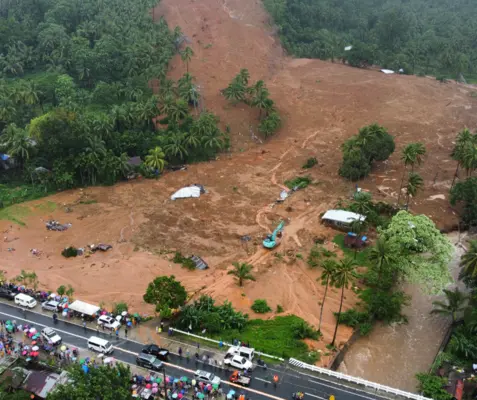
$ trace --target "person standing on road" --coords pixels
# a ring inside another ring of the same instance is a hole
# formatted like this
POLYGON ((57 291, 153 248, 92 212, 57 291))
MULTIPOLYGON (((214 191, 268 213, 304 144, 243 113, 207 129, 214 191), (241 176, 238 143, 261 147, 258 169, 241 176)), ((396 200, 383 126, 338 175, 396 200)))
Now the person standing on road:
POLYGON ((83 327, 86 332, 87 329, 87 325, 85 320, 83 318, 83 327))
POLYGON ((182 348, 180 347, 179 346, 178 351, 179 357, 182 358, 182 348))
POLYGON ((117 341, 119 338, 119 329, 116 329, 115 333, 117 341))
POLYGON ((188 347, 186 350, 186 358, 188 362, 190 358, 190 352, 188 347))
POLYGON ((126 326, 125 329, 125 338, 127 339, 128 330, 126 326))

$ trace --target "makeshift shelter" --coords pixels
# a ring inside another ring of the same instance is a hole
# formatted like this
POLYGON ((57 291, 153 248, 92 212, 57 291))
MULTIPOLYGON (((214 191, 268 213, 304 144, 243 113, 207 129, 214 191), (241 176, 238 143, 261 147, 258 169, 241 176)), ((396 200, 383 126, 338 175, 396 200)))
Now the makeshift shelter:
POLYGON ((135 156, 128 159, 127 163, 131 166, 139 166, 142 162, 141 158, 139 156, 135 156))
POLYGON ((184 198, 196 198, 200 197, 201 193, 201 188, 197 186, 194 185, 182 188, 176 192, 171 196, 171 200, 174 200, 184 198))
POLYGON ((191 258, 191 259, 194 263, 196 267, 196 269, 203 270, 207 269, 209 268, 207 263, 200 257, 193 255, 191 258))
POLYGON ((360 214, 348 211, 342 210, 328 210, 322 217, 323 223, 334 226, 340 228, 348 229, 353 221, 365 221, 366 217, 360 214))
POLYGON ((77 313, 92 317, 98 315, 100 308, 99 306, 89 304, 85 302, 79 300, 75 300, 74 302, 69 305, 68 309, 77 313))
POLYGON ((394 70, 384 69, 379 70, 385 74, 393 74, 396 72, 392 71, 394 70))

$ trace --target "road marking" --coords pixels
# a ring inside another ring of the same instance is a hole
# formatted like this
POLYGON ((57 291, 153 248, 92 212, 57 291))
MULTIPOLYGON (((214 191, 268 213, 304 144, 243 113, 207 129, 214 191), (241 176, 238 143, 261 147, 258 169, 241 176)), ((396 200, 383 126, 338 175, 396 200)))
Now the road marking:
MULTIPOLYGON (((353 392, 336 387, 329 385, 326 384, 322 382, 315 381, 310 379, 309 382, 313 382, 313 383, 325 386, 330 388, 334 390, 338 390, 347 393, 357 396, 367 399, 371 400, 375 400, 376 398, 365 396, 358 393, 353 392)), ((343 385, 337 384, 338 385, 342 386, 343 385)), ((382 396, 377 396, 380 397, 382 396)))
POLYGON ((262 381, 267 383, 271 383, 271 382, 261 378, 257 377, 252 379, 262 381))
POLYGON ((307 396, 309 396, 324 400, 328 400, 326 399, 323 397, 322 397, 312 394, 305 392, 304 394, 307 396))

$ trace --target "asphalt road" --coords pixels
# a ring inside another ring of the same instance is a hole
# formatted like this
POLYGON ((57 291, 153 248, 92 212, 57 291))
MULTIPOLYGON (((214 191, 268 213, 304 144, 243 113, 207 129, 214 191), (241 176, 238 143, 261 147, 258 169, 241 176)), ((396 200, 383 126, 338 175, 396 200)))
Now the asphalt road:
MULTIPOLYGON (((192 377, 195 370, 200 369, 212 372, 223 380, 223 388, 225 392, 231 388, 237 391, 244 391, 249 398, 260 400, 270 400, 291 399, 292 393, 299 391, 305 392, 305 399, 315 399, 328 400, 332 394, 336 400, 347 400, 386 399, 361 390, 332 382, 323 378, 303 373, 299 373, 286 367, 273 366, 273 370, 266 370, 260 367, 254 368, 251 384, 248 388, 243 388, 226 381, 231 372, 193 359, 187 360, 171 353, 166 365, 166 374, 177 377, 184 376, 192 377), (276 387, 271 383, 274 372, 278 374, 280 380, 276 387)), ((16 319, 18 324, 26 322, 38 327, 48 326, 54 328, 62 338, 64 343, 80 348, 87 348, 87 339, 91 336, 98 336, 109 340, 114 346, 113 358, 131 364, 135 364, 136 354, 141 351, 143 344, 135 341, 122 338, 117 339, 114 335, 110 336, 108 331, 98 333, 94 330, 60 319, 55 325, 51 316, 44 315, 34 311, 24 310, 14 305, 7 304, 2 302, 0 306, 0 319, 16 319)))

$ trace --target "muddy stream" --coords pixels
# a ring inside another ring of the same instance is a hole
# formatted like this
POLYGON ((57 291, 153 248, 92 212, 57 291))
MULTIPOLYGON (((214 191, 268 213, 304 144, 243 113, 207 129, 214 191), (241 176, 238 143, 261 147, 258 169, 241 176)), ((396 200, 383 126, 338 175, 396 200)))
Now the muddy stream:
MULTIPOLYGON (((448 318, 437 315, 429 315, 432 308, 432 302, 441 298, 437 296, 432 296, 424 294, 417 285, 405 284, 402 289, 412 297, 411 304, 403 311, 409 320, 409 324, 397 325, 379 325, 375 327, 369 336, 360 338, 351 346, 338 370, 341 372, 393 387, 412 392, 416 392, 416 383, 415 374, 419 372, 427 372, 431 365, 445 335, 450 322, 448 318)), ((459 246, 455 246, 455 251, 449 267, 453 278, 457 280, 460 257, 463 251, 459 246)), ((458 233, 452 233, 447 236, 453 245, 458 242, 458 233)))

